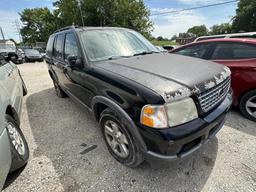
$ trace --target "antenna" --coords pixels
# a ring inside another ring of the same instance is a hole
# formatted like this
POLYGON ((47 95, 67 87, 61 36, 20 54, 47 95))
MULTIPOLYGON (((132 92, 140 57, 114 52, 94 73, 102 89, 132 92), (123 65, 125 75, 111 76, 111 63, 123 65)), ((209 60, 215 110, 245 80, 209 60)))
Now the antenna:
POLYGON ((77 0, 78 5, 80 12, 81 17, 83 26, 85 26, 84 21, 84 20, 81 7, 81 0, 77 0))

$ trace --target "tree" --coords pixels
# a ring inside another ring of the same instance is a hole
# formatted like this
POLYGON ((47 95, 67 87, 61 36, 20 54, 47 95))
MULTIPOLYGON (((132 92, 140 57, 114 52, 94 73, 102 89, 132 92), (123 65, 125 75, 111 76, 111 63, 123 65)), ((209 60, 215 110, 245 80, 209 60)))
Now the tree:
POLYGON ((239 4, 238 2, 238 7, 236 10, 236 15, 233 19, 233 24, 232 22, 233 30, 236 32, 248 32, 255 31, 256 29, 256 1, 254 0, 240 0, 239 4))
MULTIPOLYGON (((86 26, 110 26, 125 27, 130 28, 136 30, 149 37, 152 30, 152 23, 149 19, 150 13, 146 7, 143 0, 114 0, 116 1, 108 0, 81 0, 81 10, 83 17, 84 22, 86 26)), ((72 25, 74 23, 78 25, 82 25, 82 21, 79 9, 77 0, 58 0, 54 3, 55 9, 55 14, 59 19, 61 23, 59 24, 62 26, 72 25)))
POLYGON ((22 27, 21 32, 21 34, 23 38, 24 43, 31 44, 35 43, 37 41, 47 42, 49 35, 54 32, 53 31, 57 29, 56 19, 53 15, 49 10, 48 8, 35 8, 33 9, 24 9, 20 14, 24 27, 22 27))
POLYGON ((170 40, 173 41, 177 39, 177 35, 173 35, 170 40))
POLYGON ((189 29, 188 29, 187 33, 191 33, 195 35, 196 37, 203 36, 207 35, 208 34, 208 30, 206 26, 205 25, 201 25, 199 26, 195 26, 189 29))
POLYGON ((165 39, 161 36, 160 36, 156 38, 158 41, 163 41, 165 39))
POLYGON ((232 25, 228 23, 224 23, 219 25, 214 25, 211 27, 211 31, 209 33, 212 35, 227 34, 232 32, 232 25))
POLYGON ((186 33, 180 33, 178 34, 178 38, 190 38, 195 36, 191 33, 184 32, 186 33))

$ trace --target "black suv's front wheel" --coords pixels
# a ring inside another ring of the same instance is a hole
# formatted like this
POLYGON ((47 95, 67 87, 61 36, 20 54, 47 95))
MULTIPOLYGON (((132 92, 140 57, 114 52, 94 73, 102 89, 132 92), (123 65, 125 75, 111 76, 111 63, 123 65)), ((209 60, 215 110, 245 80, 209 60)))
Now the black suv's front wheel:
POLYGON ((136 167, 142 163, 143 161, 142 155, 138 148, 137 144, 136 143, 129 132, 125 123, 121 122, 119 117, 117 116, 115 112, 107 108, 101 114, 100 120, 100 124, 102 129, 103 136, 109 151, 114 158, 121 163, 129 167, 136 167))

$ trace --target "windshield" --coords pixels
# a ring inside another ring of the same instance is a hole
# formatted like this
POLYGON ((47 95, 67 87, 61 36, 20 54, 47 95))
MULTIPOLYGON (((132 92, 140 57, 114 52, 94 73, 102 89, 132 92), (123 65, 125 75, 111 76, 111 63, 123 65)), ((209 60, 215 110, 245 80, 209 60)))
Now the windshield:
POLYGON ((151 43, 138 33, 133 31, 128 30, 116 29, 105 29, 103 30, 89 30, 81 32, 81 38, 84 46, 88 55, 90 61, 100 61, 114 58, 125 57, 129 57, 138 54, 142 53, 147 54, 145 53, 159 52, 151 43))
POLYGON ((28 54, 39 54, 39 51, 32 49, 25 49, 24 52, 28 54))
POLYGON ((15 46, 8 44, 0 44, 0 49, 11 50, 15 50, 15 46))

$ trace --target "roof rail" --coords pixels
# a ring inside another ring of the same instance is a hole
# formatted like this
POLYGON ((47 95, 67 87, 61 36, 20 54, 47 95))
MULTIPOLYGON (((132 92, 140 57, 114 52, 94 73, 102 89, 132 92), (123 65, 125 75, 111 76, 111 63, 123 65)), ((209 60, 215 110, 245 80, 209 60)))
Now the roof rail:
POLYGON ((58 32, 67 30, 72 29, 78 28, 80 26, 76 26, 72 25, 73 26, 68 26, 57 30, 53 33, 57 33, 58 32))

